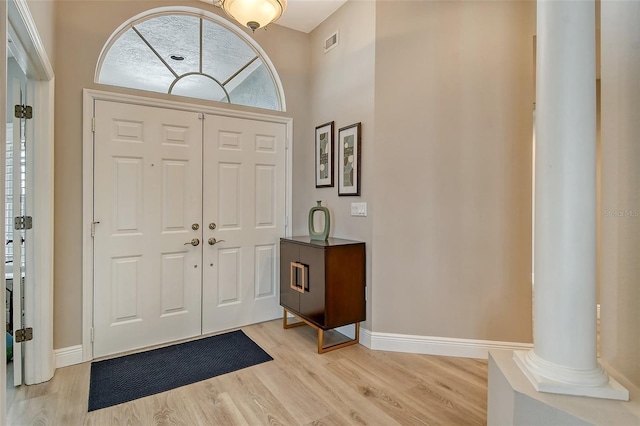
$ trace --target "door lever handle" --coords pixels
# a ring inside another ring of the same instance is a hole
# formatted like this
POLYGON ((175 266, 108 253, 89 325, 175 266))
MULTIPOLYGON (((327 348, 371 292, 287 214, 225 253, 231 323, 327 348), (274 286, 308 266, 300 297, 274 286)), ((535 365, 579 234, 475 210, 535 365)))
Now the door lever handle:
POLYGON ((197 246, 199 245, 200 241, 198 238, 194 238, 189 242, 184 244, 184 245, 188 245, 197 246))
POLYGON ((212 246, 218 243, 221 243, 226 241, 224 240, 216 240, 216 238, 212 237, 208 239, 208 244, 212 246))

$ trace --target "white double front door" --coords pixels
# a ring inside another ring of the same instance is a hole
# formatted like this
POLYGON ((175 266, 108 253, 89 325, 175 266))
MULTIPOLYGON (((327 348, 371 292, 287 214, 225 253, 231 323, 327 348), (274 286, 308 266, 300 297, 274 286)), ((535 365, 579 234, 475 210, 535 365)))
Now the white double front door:
POLYGON ((94 358, 281 317, 278 296, 278 244, 285 231, 285 124, 95 100, 94 165, 94 358))

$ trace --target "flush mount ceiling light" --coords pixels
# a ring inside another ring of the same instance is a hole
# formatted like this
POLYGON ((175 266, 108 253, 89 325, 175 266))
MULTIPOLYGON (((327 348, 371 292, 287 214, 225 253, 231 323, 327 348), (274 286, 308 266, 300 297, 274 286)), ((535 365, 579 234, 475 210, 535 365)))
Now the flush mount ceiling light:
POLYGON ((243 25, 254 31, 259 28, 264 27, 280 18, 286 8, 287 0, 213 0, 213 5, 221 8, 231 17, 243 25))

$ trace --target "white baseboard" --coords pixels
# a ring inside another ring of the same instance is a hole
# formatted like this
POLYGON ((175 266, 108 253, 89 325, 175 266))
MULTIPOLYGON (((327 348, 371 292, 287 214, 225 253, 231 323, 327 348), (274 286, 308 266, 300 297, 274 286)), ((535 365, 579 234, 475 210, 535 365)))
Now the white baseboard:
POLYGON ((73 365, 78 364, 83 362, 83 349, 82 345, 73 346, 54 350, 55 364, 55 368, 60 368, 73 365))
POLYGON ((360 331, 359 342, 362 345, 370 349, 372 349, 372 332, 369 330, 361 327, 360 331))
POLYGON ((449 338, 373 332, 366 329, 361 329, 360 344, 372 350, 378 350, 457 357, 487 359, 489 350, 527 350, 533 348, 533 344, 510 342, 449 338))
MULTIPOLYGON (((487 359, 489 350, 525 350, 533 348, 533 344, 493 341, 435 337, 374 332, 367 329, 361 328, 359 343, 370 349, 388 351, 459 357, 487 359)), ((83 349, 82 345, 68 347, 54 350, 55 362, 55 367, 60 368, 78 364, 83 362, 83 349)), ((354 331, 344 329, 343 334, 350 335, 354 331)))

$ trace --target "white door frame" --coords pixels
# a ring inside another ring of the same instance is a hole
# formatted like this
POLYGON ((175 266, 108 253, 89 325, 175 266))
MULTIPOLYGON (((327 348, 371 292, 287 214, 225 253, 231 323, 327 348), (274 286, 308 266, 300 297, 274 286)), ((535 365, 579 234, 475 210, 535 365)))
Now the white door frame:
POLYGON ((101 100, 186 111, 285 124, 286 128, 285 152, 286 157, 285 186, 285 236, 291 236, 292 196, 292 161, 293 119, 288 117, 256 113, 167 100, 88 89, 83 89, 83 235, 82 312, 82 359, 76 362, 85 362, 93 359, 92 340, 93 310, 93 239, 91 235, 92 223, 94 219, 93 203, 94 191, 94 180, 93 171, 94 151, 93 147, 94 137, 92 128, 94 111, 94 101, 101 100))
MULTIPOLYGON (((32 232, 37 238, 33 238, 27 253, 31 260, 31 279, 25 288, 25 324, 34 328, 34 340, 25 344, 25 384, 33 384, 50 380, 55 370, 53 348, 53 282, 54 188, 53 184, 54 172, 53 164, 54 158, 53 146, 54 140, 53 124, 54 120, 54 72, 37 30, 35 23, 25 0, 11 0, 3 3, 0 12, 0 67, 3 71, 0 78, 0 117, 6 117, 7 67, 7 32, 11 33, 13 43, 12 52, 26 73, 28 80, 28 101, 33 103, 34 117, 30 130, 37 144, 37 154, 33 158, 33 189, 33 213, 37 218, 34 222, 32 232)), ((0 419, 6 419, 6 363, 2 362, 0 366, 0 419)), ((0 196, 4 196, 5 176, 0 173, 0 196)), ((0 131, 6 135, 6 124, 4 118, 0 122, 0 131)), ((0 158, 5 159, 5 145, 0 143, 0 158)), ((0 353, 5 353, 5 341, 1 338, 0 353)), ((0 261, 0 275, 4 275, 4 263, 0 261)), ((1 291, 0 302, 5 303, 5 292, 1 291)), ((0 257, 4 258, 4 244, 0 249, 0 257)), ((0 221, 4 223, 4 203, 0 221)))
MULTIPOLYGON (((8 41, 7 34, 7 2, 0 2, 0 87, 5 89, 0 91, 0 117, 6 117, 7 89, 7 45, 8 41)), ((0 419, 6 424, 6 362, 0 362, 0 384, 2 388, 0 391, 0 419)), ((5 183, 6 185, 5 172, 0 173, 0 199, 5 200, 5 183)), ((1 209, 0 224, 0 228, 4 230, 5 205, 3 201, 1 209)), ((6 135, 6 119, 0 119, 0 135, 6 135)), ((6 354, 6 339, 0 339, 0 354, 6 354)), ((0 144, 0 159, 6 158, 6 144, 0 144)), ((6 306, 6 291, 2 291, 0 297, 1 306, 6 306)), ((0 258, 5 259, 5 245, 0 243, 0 258)), ((4 262, 0 262, 0 276, 4 276, 5 270, 5 266, 4 262)), ((3 159, 0 164, 6 164, 3 159)))

